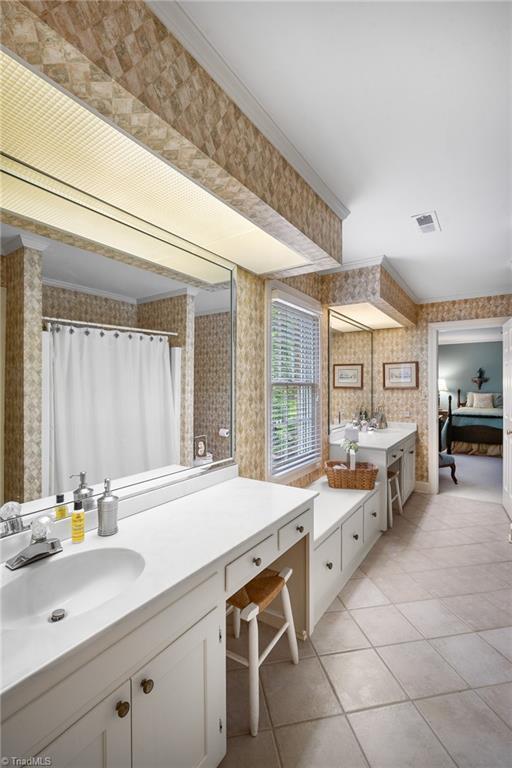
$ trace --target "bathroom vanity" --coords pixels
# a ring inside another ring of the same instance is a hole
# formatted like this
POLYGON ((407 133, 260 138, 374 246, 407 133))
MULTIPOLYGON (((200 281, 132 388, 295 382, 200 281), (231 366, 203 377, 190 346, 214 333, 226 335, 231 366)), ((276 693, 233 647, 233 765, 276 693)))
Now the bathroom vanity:
POLYGON ((175 766, 217 766, 225 753, 225 600, 261 570, 296 549, 303 562, 294 575, 296 587, 292 598, 300 618, 297 629, 309 634, 313 624, 310 585, 314 526, 313 505, 317 489, 304 490, 236 477, 120 520, 117 535, 102 539, 92 530, 80 546, 63 540, 63 553, 13 572, 1 567, 2 611, 2 756, 51 758, 54 766, 107 766, 143 768, 167 765, 171 754, 175 766), (48 619, 55 608, 65 608, 66 617, 54 624, 48 619))
MULTIPOLYGON (((387 471, 392 468, 398 469, 401 495, 403 504, 415 489, 417 425, 413 423, 397 423, 391 423, 388 428, 369 432, 359 432, 359 449, 356 456, 357 461, 371 462, 379 468, 377 479, 385 488, 387 480, 387 471)), ((329 454, 331 459, 346 459, 346 454, 342 447, 344 439, 344 427, 331 428, 329 454)), ((387 497, 385 491, 381 496, 381 503, 385 506, 387 497)))

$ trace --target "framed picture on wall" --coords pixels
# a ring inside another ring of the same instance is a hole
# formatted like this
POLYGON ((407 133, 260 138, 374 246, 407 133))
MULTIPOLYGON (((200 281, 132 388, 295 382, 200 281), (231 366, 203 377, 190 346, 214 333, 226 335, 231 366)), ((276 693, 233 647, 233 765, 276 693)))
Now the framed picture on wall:
POLYGON ((411 362, 399 362, 383 363, 383 385, 384 389, 417 389, 419 385, 418 376, 418 371, 419 365, 417 361, 411 362))
POLYGON ((333 387, 337 389, 339 388, 348 389, 363 389, 363 364, 333 364, 333 387))

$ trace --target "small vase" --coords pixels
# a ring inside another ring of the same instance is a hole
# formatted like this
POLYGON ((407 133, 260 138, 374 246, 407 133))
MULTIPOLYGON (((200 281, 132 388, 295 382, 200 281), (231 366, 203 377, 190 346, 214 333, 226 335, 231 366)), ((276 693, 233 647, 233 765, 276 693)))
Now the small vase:
POLYGON ((349 462, 350 470, 355 470, 356 468, 356 455, 354 450, 350 450, 349 455, 349 462))

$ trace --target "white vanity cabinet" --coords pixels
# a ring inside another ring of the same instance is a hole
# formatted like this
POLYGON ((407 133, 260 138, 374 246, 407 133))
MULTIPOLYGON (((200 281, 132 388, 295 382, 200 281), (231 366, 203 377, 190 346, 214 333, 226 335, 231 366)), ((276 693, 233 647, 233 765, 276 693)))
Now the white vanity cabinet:
POLYGON ((73 724, 60 736, 39 752, 38 757, 51 759, 55 768, 175 768, 216 768, 225 753, 225 691, 224 676, 225 654, 223 618, 218 607, 204 617, 145 665, 127 681, 73 724))
POLYGON ((130 683, 126 682, 96 706, 35 756, 42 762, 34 764, 44 765, 46 760, 56 768, 125 768, 131 764, 131 720, 129 712, 121 718, 116 710, 119 705, 129 705, 130 697, 130 683))

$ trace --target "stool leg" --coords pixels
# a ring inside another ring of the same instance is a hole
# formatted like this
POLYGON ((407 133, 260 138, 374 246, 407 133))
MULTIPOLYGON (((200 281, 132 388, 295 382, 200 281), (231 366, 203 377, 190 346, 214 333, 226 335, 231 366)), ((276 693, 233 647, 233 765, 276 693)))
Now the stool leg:
POLYGON ((298 653, 298 649, 297 640, 295 632, 294 622, 289 593, 286 585, 282 588, 281 597, 284 616, 289 625, 287 631, 289 646, 293 663, 297 665, 299 660, 298 653))
POLYGON ((240 630, 241 626, 240 613, 241 613, 239 608, 233 607, 233 629, 234 637, 238 639, 240 636, 240 630))
POLYGON ((403 510, 401 496, 399 481, 399 477, 397 474, 395 478, 396 482, 396 494, 397 492, 396 498, 398 503, 398 507, 400 515, 403 515, 403 510))
POLYGON ((393 525, 393 516, 392 499, 391 482, 388 478, 387 485, 387 508, 388 528, 392 529, 393 525))
POLYGON ((249 686, 250 708, 250 732, 252 736, 256 736, 258 732, 259 718, 259 660, 258 637, 258 626, 256 616, 248 622, 249 656, 249 686))

